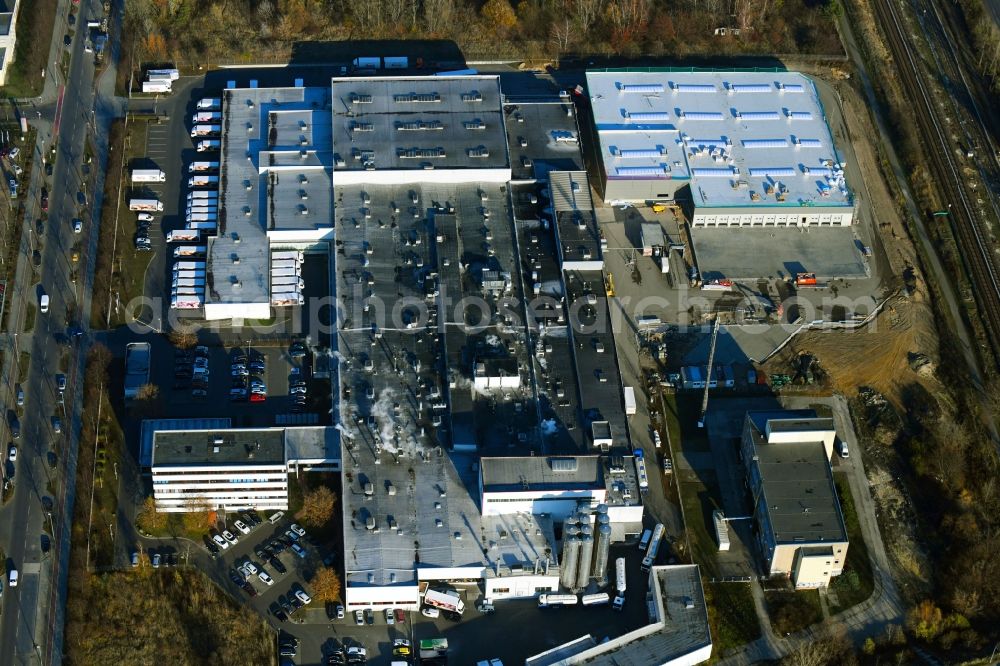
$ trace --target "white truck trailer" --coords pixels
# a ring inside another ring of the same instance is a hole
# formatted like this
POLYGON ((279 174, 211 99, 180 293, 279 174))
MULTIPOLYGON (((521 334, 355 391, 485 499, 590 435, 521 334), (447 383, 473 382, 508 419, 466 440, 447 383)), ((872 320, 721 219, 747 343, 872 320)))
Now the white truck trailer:
POLYGON ((290 267, 288 268, 278 268, 276 269, 272 268, 271 273, 272 281, 283 278, 298 278, 300 274, 299 269, 290 267))
POLYGON ((161 182, 165 182, 166 176, 164 172, 158 169, 133 169, 130 174, 130 179, 132 183, 161 182))
POLYGON ((149 383, 151 360, 151 344, 146 342, 127 343, 126 350, 126 374, 124 384, 124 400, 129 401, 135 399, 141 387, 149 383))
POLYGON ((184 295, 186 296, 176 296, 171 298, 171 308, 176 309, 196 309, 202 307, 204 304, 204 296, 197 296, 199 295, 190 296, 184 295))
POLYGON ((217 213, 210 213, 206 212, 202 213, 193 213, 195 212, 186 214, 186 222, 190 223, 195 222, 217 222, 217 213))
POLYGON ((147 71, 147 79, 153 80, 151 79, 155 76, 160 77, 165 77, 169 80, 173 81, 179 79, 179 70, 175 69, 152 69, 147 71))
POLYGON ((173 270, 177 271, 188 270, 206 270, 206 262, 203 260, 187 260, 176 262, 173 267, 173 270))
POLYGON ((636 414, 637 410, 636 398, 634 388, 630 386, 626 386, 623 388, 624 398, 625 414, 630 416, 636 414))
POLYGON ((423 603, 426 605, 436 607, 443 610, 454 612, 459 614, 463 614, 465 609, 464 601, 457 594, 449 592, 443 592, 431 589, 427 589, 423 598, 423 603))
POLYGON ((192 123, 195 124, 209 123, 221 121, 222 117, 221 112, 215 111, 199 111, 192 115, 192 123))
POLYGON ((275 261, 279 261, 285 259, 293 259, 301 263, 305 255, 302 251, 292 250, 279 250, 271 253, 272 265, 275 261))
POLYGON ((188 229, 197 230, 204 232, 214 232, 217 228, 217 222, 214 220, 209 220, 205 221, 191 221, 186 225, 188 229))
POLYGON ((197 152, 211 152, 218 151, 221 146, 221 141, 217 139, 206 139, 198 142, 196 146, 197 152))
POLYGON ((173 253, 175 258, 186 257, 199 257, 204 256, 207 251, 207 246, 201 245, 186 245, 184 246, 179 246, 175 248, 173 253))
POLYGON ((221 109, 221 99, 217 98, 203 98, 197 102, 196 108, 200 111, 211 111, 221 109))
POLYGON ((129 211, 159 212, 163 210, 163 203, 156 199, 129 199, 129 211))
POLYGON ((271 298, 271 305, 277 307, 284 307, 304 304, 304 298, 299 291, 286 291, 282 292, 272 293, 271 298))
POLYGON ((201 240, 201 235, 198 230, 188 229, 170 230, 166 236, 166 243, 183 242, 196 242, 201 240))
POLYGON ((218 191, 203 190, 189 192, 186 199, 190 202, 197 200, 217 200, 219 196, 218 191))
POLYGON ((615 560, 615 572, 616 570, 615 584, 616 596, 613 602, 613 610, 622 610, 625 602, 626 582, 626 567, 625 558, 620 557, 615 560))
POLYGON ((157 81, 143 81, 141 85, 141 91, 144 93, 168 93, 172 91, 171 81, 157 81))

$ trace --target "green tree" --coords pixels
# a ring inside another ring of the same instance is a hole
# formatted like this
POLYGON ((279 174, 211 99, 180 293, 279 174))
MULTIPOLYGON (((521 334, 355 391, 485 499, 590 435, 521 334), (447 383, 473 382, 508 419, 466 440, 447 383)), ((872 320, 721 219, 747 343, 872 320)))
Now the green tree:
POLYGON ((940 632, 942 628, 942 611, 931 600, 925 600, 907 613, 906 626, 916 637, 925 641, 932 641, 940 632))

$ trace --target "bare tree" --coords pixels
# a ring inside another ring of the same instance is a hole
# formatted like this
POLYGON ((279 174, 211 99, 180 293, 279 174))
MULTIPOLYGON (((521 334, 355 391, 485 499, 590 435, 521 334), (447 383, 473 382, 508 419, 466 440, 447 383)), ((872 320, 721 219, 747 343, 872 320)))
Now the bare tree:
POLYGON ((565 52, 568 48, 574 35, 576 28, 572 20, 568 16, 564 16, 562 19, 558 19, 553 22, 550 29, 550 39, 559 52, 565 52))
POLYGON ((575 16, 582 33, 588 32, 595 23, 600 14, 601 10, 604 5, 604 0, 570 0, 568 9, 568 13, 575 16))
POLYGON ((423 5, 423 19, 425 27, 430 33, 443 34, 453 31, 454 27, 453 23, 456 9, 455 0, 424 0, 423 5))

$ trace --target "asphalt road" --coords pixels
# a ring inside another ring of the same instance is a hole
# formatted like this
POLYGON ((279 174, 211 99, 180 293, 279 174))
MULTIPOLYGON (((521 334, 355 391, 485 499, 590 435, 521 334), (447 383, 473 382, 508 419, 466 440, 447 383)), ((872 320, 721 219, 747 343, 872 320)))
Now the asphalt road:
MULTIPOLYGON (((22 386, 25 396, 13 497, 0 511, 0 542, 6 557, 6 568, 17 567, 22 577, 16 589, 5 586, 0 633, 0 664, 36 664, 54 659, 52 633, 58 626, 55 610, 60 616, 65 605, 51 567, 56 558, 68 558, 69 517, 64 511, 72 492, 63 481, 72 477, 75 443, 79 430, 79 410, 74 401, 80 372, 76 346, 63 346, 68 323, 80 321, 80 289, 74 278, 70 252, 75 244, 94 246, 96 238, 90 206, 92 191, 86 186, 83 161, 86 138, 94 122, 94 59, 84 52, 84 29, 78 29, 70 47, 71 59, 65 83, 58 82, 57 65, 62 59, 70 2, 60 2, 52 41, 46 93, 31 109, 21 108, 40 129, 26 207, 26 226, 11 303, 10 331, 18 331, 23 323, 26 304, 37 305, 42 292, 52 299, 48 313, 37 312, 33 331, 12 336, 12 360, 22 352, 30 353, 30 370, 22 386), (34 230, 35 220, 42 216, 40 197, 43 186, 49 193, 48 219, 41 234, 34 230), (54 138, 58 141, 52 179, 44 177, 42 151, 48 156, 54 138), (56 373, 66 373, 68 384, 65 405, 57 402, 56 373), (83 234, 74 234, 70 220, 79 217, 84 220, 83 234), (42 552, 42 534, 52 535, 52 552, 42 552), (57 454, 58 466, 50 470, 45 458, 50 450, 57 454), (53 415, 62 419, 62 434, 53 432, 53 415), (42 497, 51 497, 55 505, 50 513, 43 508, 42 497), (33 268, 30 255, 37 249, 42 257, 39 266, 33 268)), ((84 26, 88 18, 103 14, 99 2, 81 2, 76 23, 84 26)), ((10 373, 0 392, 9 399, 17 373, 10 373)), ((89 278, 90 271, 81 266, 80 274, 89 278)), ((94 174, 103 160, 95 159, 94 174)))

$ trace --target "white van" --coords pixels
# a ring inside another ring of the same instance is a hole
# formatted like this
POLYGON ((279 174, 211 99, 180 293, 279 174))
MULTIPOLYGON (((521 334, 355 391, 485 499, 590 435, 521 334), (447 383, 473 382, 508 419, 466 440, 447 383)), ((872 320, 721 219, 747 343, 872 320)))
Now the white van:
POLYGON ((43 313, 47 313, 49 309, 49 304, 50 300, 48 294, 42 294, 40 298, 40 311, 43 313))

